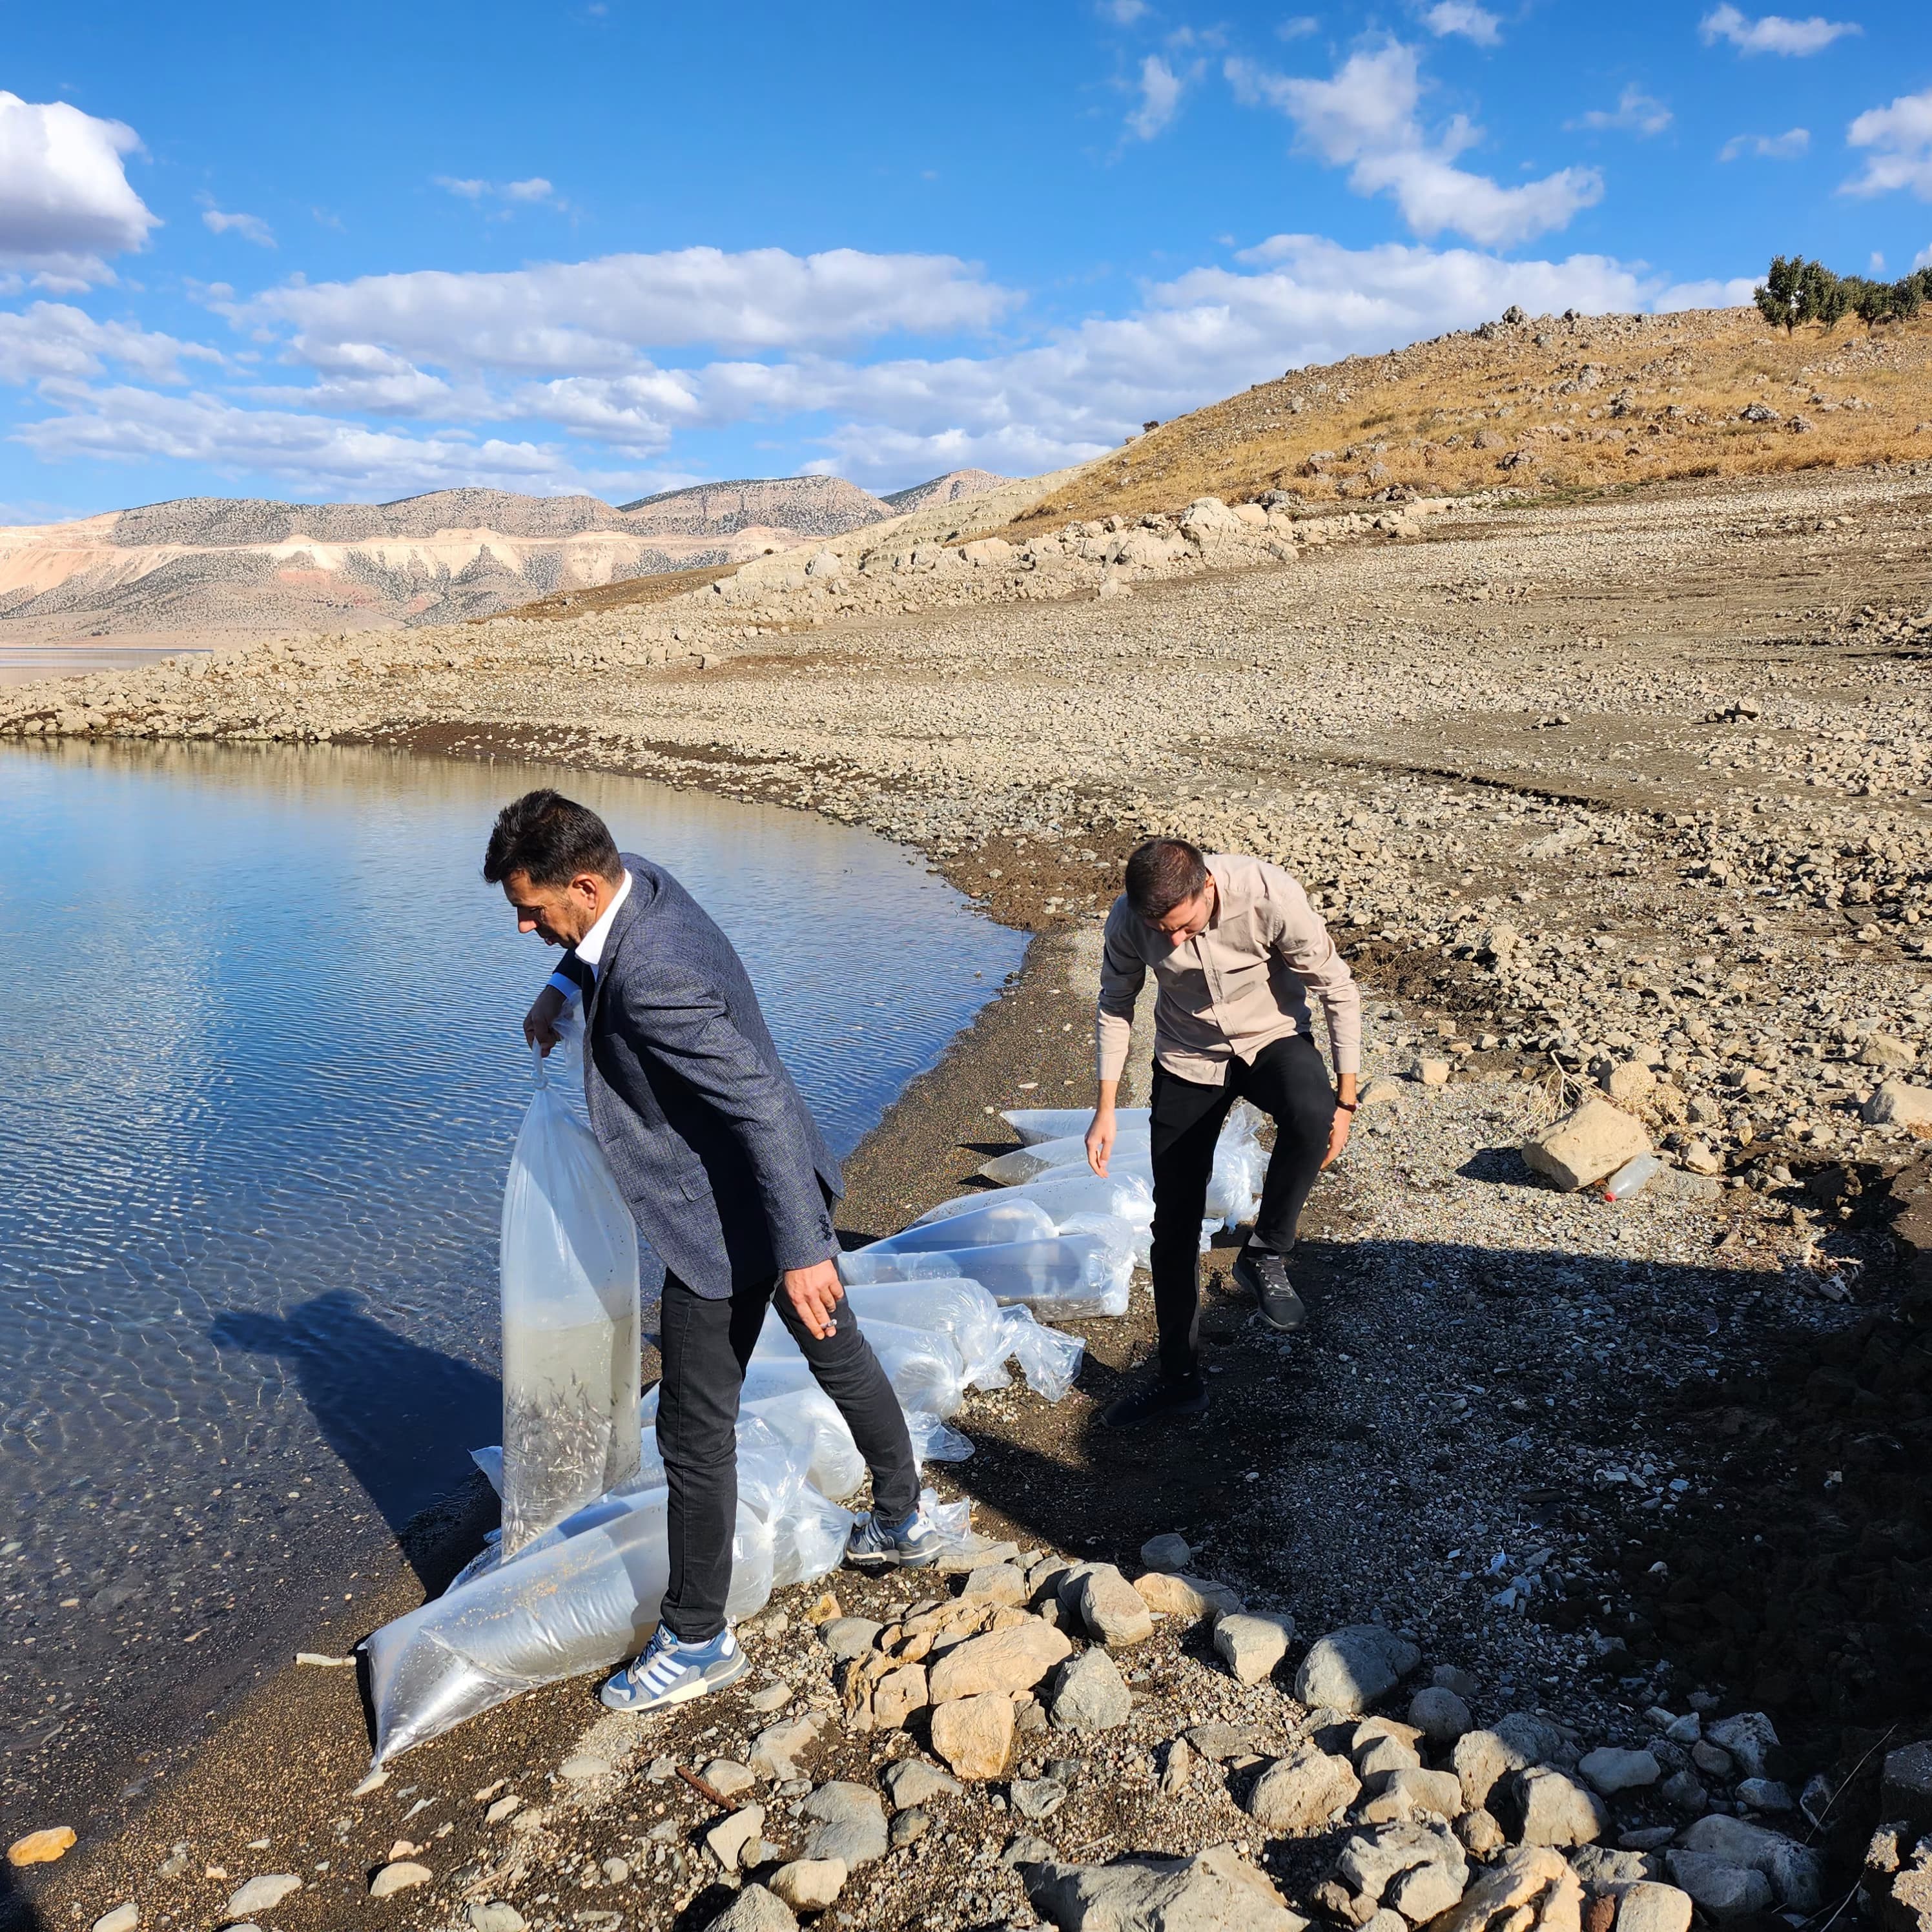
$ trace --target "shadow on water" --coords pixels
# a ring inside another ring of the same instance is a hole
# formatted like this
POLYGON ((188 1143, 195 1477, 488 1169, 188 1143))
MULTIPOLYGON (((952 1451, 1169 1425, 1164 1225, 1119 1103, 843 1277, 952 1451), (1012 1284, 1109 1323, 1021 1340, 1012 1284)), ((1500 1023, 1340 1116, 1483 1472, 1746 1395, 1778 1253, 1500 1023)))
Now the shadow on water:
POLYGON ((500 1381, 463 1361, 404 1339, 372 1318, 356 1294, 335 1289, 300 1304, 282 1316, 238 1309, 223 1312, 210 1324, 210 1339, 218 1346, 274 1357, 286 1366, 323 1438, 365 1491, 392 1531, 398 1534, 426 1588, 438 1587, 405 1532, 419 1514, 465 1486, 475 1472, 467 1451, 500 1438, 502 1400, 500 1381))

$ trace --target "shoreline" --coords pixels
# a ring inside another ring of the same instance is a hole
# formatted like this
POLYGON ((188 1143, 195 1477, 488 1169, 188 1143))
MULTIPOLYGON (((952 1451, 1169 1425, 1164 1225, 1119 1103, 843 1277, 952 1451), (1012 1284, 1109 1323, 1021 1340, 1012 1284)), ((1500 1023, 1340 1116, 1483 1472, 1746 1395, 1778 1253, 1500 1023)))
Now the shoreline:
MULTIPOLYGON (((1419 723, 1401 708, 1450 674, 1471 686, 1509 632, 1480 622, 1435 656, 1351 730, 1284 743, 1215 730, 1208 706, 1184 711, 1168 745, 1108 788, 1093 772, 1118 747, 1095 710, 1004 664, 983 704, 957 668, 992 633, 957 612, 660 679, 616 742, 608 690, 550 691, 554 724, 478 714, 532 700, 514 687, 428 722, 389 714, 369 740, 474 757, 502 748, 808 807, 912 844, 995 917, 1033 904, 1040 916, 1019 978, 898 1101, 854 1159, 843 1225, 878 1234, 958 1190, 992 1105, 1084 1101, 1091 990, 1068 980, 1072 947, 1136 827, 1184 815, 1210 842, 1275 851, 1321 887, 1376 1006, 1374 1064, 1395 1096, 1366 1112, 1348 1166, 1317 1192, 1303 1270, 1316 1312, 1307 1338, 1282 1348, 1210 1277, 1204 1318, 1226 1426, 1191 1435, 1180 1461, 1096 1434, 1092 1415, 1144 1352, 1150 1330, 1144 1286, 1125 1321, 1092 1325, 1080 1389, 1052 1412, 1020 1394, 975 1399, 964 1422, 977 1452, 956 1474, 988 1531, 1125 1563, 1146 1534, 1181 1527, 1255 1602, 1292 1603, 1304 1631, 1373 1616, 1416 1630, 1430 1661, 1474 1670, 1495 1712, 1536 1705, 1586 1738, 1643 1744, 1645 1706, 1690 1693, 1777 1706, 1810 1767, 1842 1773, 1877 1690, 1826 1642, 1831 1614, 1807 1596, 1794 1633, 1732 1634, 1727 1604, 1803 1575, 1795 1545, 1838 1546, 1811 1465, 1832 1452, 1832 1401, 1778 1378, 1892 1322, 1880 1184, 1913 1148, 1857 1124, 1858 1032, 1825 1054, 1764 1054, 1780 1111, 1717 1120, 1727 1185, 1712 1208, 1635 1201, 1627 1212, 1528 1185, 1512 1150, 1550 1104, 1530 1071, 1580 1082, 1630 1052, 1634 1024, 1781 1021, 1798 1040, 1795 988, 1830 982, 1837 1003, 1904 1031, 1924 952, 1900 914, 1870 921, 1875 894, 1762 890, 1772 861, 1720 843, 1718 752, 1767 803, 1793 794, 1786 741, 1809 740, 1831 810, 1918 853, 1926 838, 1919 796, 1858 791, 1879 753, 1817 752, 1822 713, 1804 680, 1867 678, 1859 702, 1911 704, 1850 624, 1807 613, 1801 649, 1770 630, 1783 590, 1751 584, 1696 646, 1708 664, 1724 628, 1720 688, 1620 638, 1620 675, 1656 680, 1655 712, 1612 714, 1587 738, 1540 692, 1511 688, 1508 728, 1468 709, 1419 723), (956 634, 939 692, 962 748, 921 770, 882 723, 956 634), (774 722, 774 695, 839 718, 838 652, 879 655, 878 711, 811 738, 774 722), (1475 1543, 1520 1562, 1560 1550, 1551 1585, 1536 1562, 1509 1612, 1457 1561, 1475 1543), (1062 752, 1023 784, 982 736, 1010 733, 1037 760, 1057 730, 1062 752), (1706 717, 1755 679, 1785 716, 1772 737, 1751 732, 1759 709, 1706 717), (1756 1443, 1797 1430, 1789 1460, 1736 1468, 1738 1429, 1756 1443), (1498 796, 1541 799, 1544 815, 1480 819, 1498 796), (1446 1084, 1401 1080, 1454 1048, 1446 1084), (1640 727, 1654 734, 1646 764, 1613 757, 1640 727)), ((1276 590, 1258 575, 1153 587, 1129 608, 1148 644, 1159 611, 1223 642, 1184 671, 1240 694, 1247 638, 1416 580, 1413 552, 1393 548, 1276 590)), ((483 1786, 517 1761, 557 1762, 586 1713, 568 1685, 520 1700, 433 1747, 439 1787, 483 1786)), ((1089 1847, 1238 1834, 1229 1810, 1168 1830, 1142 1808, 1130 1751, 1102 1815, 1070 1808, 1067 1831, 1089 1847)), ((46 1884, 48 1911, 107 1910, 94 1875, 137 1870, 104 1848, 46 1884)), ((1614 582, 1580 615, 1565 560, 1550 556, 1546 603, 1570 626, 1610 623, 1614 582)), ((1873 1468, 1825 1491, 1840 1519, 1876 1520, 1891 1480, 1873 1468)), ((189 1772, 211 1823, 251 1767, 237 1756, 189 1772)), ((629 1844, 625 1818, 554 1797, 585 1846, 629 1844)), ((290 1903, 277 1928, 346 1925, 359 1894, 290 1903)), ((1184 1639, 1160 1660, 1197 1704, 1222 1694, 1184 1639)), ((1110 640, 1090 610, 1046 614, 1096 664, 1110 640)), ((326 1690, 305 1689, 297 1708, 347 1773, 326 1690)), ((322 1826, 286 1779, 254 1790, 322 1826)), ((386 1813, 372 1796, 350 1835, 366 1851, 386 1813)), ((1585 636, 1576 690, 1612 665, 1585 636)), ((139 1854, 166 1855, 159 1795, 139 1854)), ((1424 568, 1457 580, 1444 532, 1424 568)), ((258 1754, 289 1726, 261 1712, 258 1754)), ((1485 541, 1535 542, 1501 518, 1485 541)), ((974 1812, 974 1829, 994 1843, 1006 1822, 974 1812)), ((1696 1066, 1666 1070, 1700 1092, 1696 1066)))
MULTIPOLYGON (((68 1814, 19 1821, 10 1834, 62 1822, 82 1830, 81 1842, 58 1864, 21 1874, 0 1867, 0 1928, 50 1924, 76 1900, 135 1895, 147 1888, 178 1844, 230 1838, 236 1780, 250 1780, 248 1808, 263 1821, 338 1809, 368 1768, 365 1717, 359 1696, 346 1712, 342 1691, 362 1673, 288 1662, 224 1696, 208 1718, 190 1722, 160 1770, 123 1754, 114 1777, 128 1776, 127 1814, 104 1829, 103 1816, 117 1800, 102 1798, 89 1818, 68 1814), (280 1778, 260 1775, 282 1753, 292 1730, 311 1748, 280 1778), (317 1749, 340 1787, 310 1804, 317 1749)), ((907 1166, 912 1148, 932 1151, 948 1127, 968 1124, 1004 1079, 1002 1052, 988 1037, 1008 1016, 995 1012, 1010 997, 1030 1000, 1058 961, 1054 935, 1035 933, 1008 985, 993 987, 974 1020, 950 1039, 932 1064, 914 1076, 844 1162, 849 1190, 837 1217, 848 1246, 871 1238, 895 1213, 895 1197, 920 1184, 907 1166)), ((382 1574, 363 1586, 354 1612, 311 1623, 293 1649, 305 1655, 349 1657, 370 1631, 434 1594, 424 1578, 448 1580, 474 1555, 496 1513, 494 1494, 479 1473, 420 1513, 398 1534, 382 1574)), ((579 1678, 530 1694, 505 1708, 520 1713, 545 1704, 525 1735, 534 1749, 580 1725, 585 1685, 593 1709, 596 1678, 579 1678)), ((970 1160, 923 1203, 937 1202, 970 1179, 970 1160)), ((419 757, 463 755, 414 745, 394 748, 419 757)), ((500 1711, 465 1727, 465 1733, 505 1718, 500 1711)), ((646 1380, 656 1376, 655 1357, 646 1349, 646 1380)), ((110 1908, 81 1904, 86 1918, 110 1908)))

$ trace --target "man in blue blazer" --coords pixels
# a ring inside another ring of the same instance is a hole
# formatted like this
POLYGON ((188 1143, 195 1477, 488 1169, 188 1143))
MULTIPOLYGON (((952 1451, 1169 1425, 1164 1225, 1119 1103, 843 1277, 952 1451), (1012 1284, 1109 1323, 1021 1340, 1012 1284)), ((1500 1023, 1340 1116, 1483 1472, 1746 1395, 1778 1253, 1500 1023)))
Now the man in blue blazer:
POLYGON ((900 1404, 842 1294, 830 1204, 843 1190, 840 1171, 772 1042, 744 965, 724 933, 668 871, 636 855, 620 854, 601 818, 551 790, 520 796, 500 813, 487 848, 483 876, 502 888, 524 931, 566 950, 564 959, 524 1020, 526 1037, 548 1052, 565 1006, 580 1000, 585 1019, 585 1087, 592 1126, 644 1238, 664 1264, 658 1435, 668 1482, 669 1581, 652 1644, 601 1694, 610 1708, 640 1712, 687 1700, 735 1681, 748 1665, 725 1621, 736 1502, 735 1426, 744 1367, 773 1302, 821 1387, 838 1406, 872 1473, 874 1512, 854 1527, 848 1555, 855 1563, 923 1567, 936 1561, 943 1540, 920 1507, 916 1467, 900 1404))

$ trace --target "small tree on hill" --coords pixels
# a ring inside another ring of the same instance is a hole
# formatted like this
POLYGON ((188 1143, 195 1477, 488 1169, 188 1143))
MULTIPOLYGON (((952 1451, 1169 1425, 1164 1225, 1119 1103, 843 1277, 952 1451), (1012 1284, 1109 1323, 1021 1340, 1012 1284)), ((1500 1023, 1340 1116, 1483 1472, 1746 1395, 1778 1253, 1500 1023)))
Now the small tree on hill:
POLYGON ((1817 320, 1828 334, 1851 309, 1854 298, 1853 288, 1821 263, 1814 260, 1803 264, 1799 302, 1800 320, 1817 320))
POLYGON ((1773 259, 1765 283, 1754 290, 1754 302, 1762 315, 1774 326, 1783 326, 1790 334, 1803 316, 1800 312, 1804 272, 1808 266, 1802 256, 1786 257, 1779 256, 1773 259))

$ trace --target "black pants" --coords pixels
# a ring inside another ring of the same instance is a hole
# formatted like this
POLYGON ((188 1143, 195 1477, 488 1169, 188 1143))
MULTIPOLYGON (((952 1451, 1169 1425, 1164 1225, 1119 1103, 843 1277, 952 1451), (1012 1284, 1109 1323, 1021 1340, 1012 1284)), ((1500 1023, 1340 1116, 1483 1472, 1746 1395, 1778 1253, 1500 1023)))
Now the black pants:
MULTIPOLYGON (((662 1371, 656 1427, 668 1480, 669 1580, 660 1616, 680 1640, 701 1644, 724 1628, 737 1497, 735 1430, 744 1369, 762 1330, 776 1284, 736 1290, 729 1299, 702 1298, 674 1274, 666 1276, 661 1315, 662 1371)), ((918 1504, 918 1476, 904 1414, 884 1369, 862 1334, 848 1301, 836 1304, 835 1334, 823 1340, 812 1336, 781 1292, 778 1309, 820 1387, 838 1408, 872 1472, 874 1508, 897 1522, 918 1504)))
POLYGON ((1256 1247, 1285 1253, 1293 1248, 1300 1213, 1324 1159, 1336 1103, 1323 1058, 1310 1038, 1299 1033, 1270 1042, 1249 1064, 1232 1058, 1225 1084, 1211 1085, 1184 1080, 1157 1066, 1154 1072, 1150 1104, 1150 1148, 1155 1202, 1150 1264, 1162 1376, 1174 1379, 1194 1372, 1198 1358, 1199 1239, 1217 1136, 1234 1101, 1244 1097, 1275 1120, 1276 1142, 1266 1174, 1252 1241, 1256 1247))

